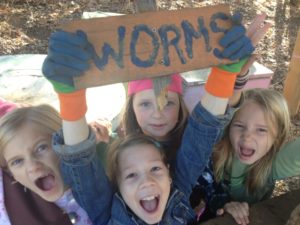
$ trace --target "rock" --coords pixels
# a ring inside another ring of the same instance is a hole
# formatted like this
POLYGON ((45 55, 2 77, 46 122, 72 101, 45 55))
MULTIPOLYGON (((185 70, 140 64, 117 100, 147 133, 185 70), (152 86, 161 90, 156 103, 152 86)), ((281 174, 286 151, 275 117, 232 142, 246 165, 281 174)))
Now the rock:
POLYGON ((300 225, 300 203, 292 212, 290 217, 286 225, 300 225))
MULTIPOLYGON (((300 198, 300 189, 285 194, 278 197, 275 197, 259 203, 252 205, 250 209, 250 218, 249 216, 250 221, 249 225, 285 225, 289 217, 291 212, 299 202, 300 198)), ((222 217, 219 217, 200 224, 203 225, 237 225, 233 219, 228 213, 222 217)), ((296 223, 297 224, 289 224, 292 225, 300 225, 296 223)), ((296 211, 295 214, 299 213, 299 211, 296 211)))
MULTIPOLYGON (((51 105, 57 109, 59 109, 59 104, 56 93, 54 91, 51 84, 43 77, 41 70, 42 64, 46 56, 47 55, 31 54, 25 54, 23 55, 16 55, 0 56, 0 96, 8 100, 19 103, 38 104, 46 103, 51 105)), ((88 123, 98 118, 104 118, 112 122, 113 130, 118 126, 118 120, 114 120, 120 112, 125 102, 126 95, 124 86, 120 83, 116 84, 92 88, 87 89, 87 104, 89 109, 87 115, 88 123)))

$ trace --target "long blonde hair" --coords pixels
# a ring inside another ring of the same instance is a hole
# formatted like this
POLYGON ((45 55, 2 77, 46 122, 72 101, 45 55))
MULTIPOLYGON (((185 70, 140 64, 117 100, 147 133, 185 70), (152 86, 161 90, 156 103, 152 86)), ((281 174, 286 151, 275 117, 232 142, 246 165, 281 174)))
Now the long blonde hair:
POLYGON ((61 120, 58 112, 54 108, 49 105, 42 104, 44 105, 32 106, 28 106, 15 109, 3 116, 0 120, 0 166, 5 168, 6 164, 3 155, 3 151, 9 142, 13 140, 21 126, 27 122, 31 122, 37 125, 43 129, 50 135, 54 132, 61 128, 61 120))
MULTIPOLYGON (((269 126, 275 125, 276 130, 274 142, 267 154, 248 167, 246 178, 244 182, 247 188, 248 193, 255 194, 259 189, 264 187, 267 181, 268 176, 270 175, 273 161, 277 153, 280 149, 288 136, 290 129, 290 117, 287 104, 282 94, 274 90, 266 89, 252 89, 244 92, 245 100, 241 108, 250 101, 257 103, 264 112, 267 121, 269 126)), ((232 163, 234 155, 233 147, 229 138, 230 125, 225 129, 223 138, 216 146, 212 154, 214 174, 217 182, 220 182, 226 175, 231 173, 232 163)), ((236 116, 239 112, 239 109, 235 114, 236 116)))

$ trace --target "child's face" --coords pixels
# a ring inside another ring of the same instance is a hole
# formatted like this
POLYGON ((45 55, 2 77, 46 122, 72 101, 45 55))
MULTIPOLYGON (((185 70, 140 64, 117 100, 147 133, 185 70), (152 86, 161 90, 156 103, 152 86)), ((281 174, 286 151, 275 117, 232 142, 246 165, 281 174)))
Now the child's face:
POLYGON ((164 140, 168 137, 168 133, 177 125, 178 120, 180 105, 178 94, 173 92, 168 92, 168 102, 166 106, 160 111, 157 104, 153 88, 136 93, 133 99, 133 107, 137 121, 142 130, 144 134, 148 135, 158 140, 164 140))
POLYGON ((8 167, 16 181, 33 191, 47 201, 54 202, 62 196, 64 192, 64 184, 59 171, 59 162, 57 157, 51 147, 51 136, 41 129, 40 127, 33 123, 25 123, 18 131, 13 139, 8 143, 3 152, 5 161, 7 162, 8 167))
POLYGON ((266 119, 264 112, 258 104, 252 101, 247 101, 242 107, 234 118, 231 124, 230 129, 230 140, 235 151, 236 156, 240 159, 240 161, 246 164, 252 164, 267 154, 274 142, 275 138, 275 127, 270 125, 266 119))
POLYGON ((123 150, 118 159, 119 167, 118 185, 121 194, 124 200, 129 207, 137 216, 148 224, 152 224, 157 223, 161 220, 169 197, 171 180, 169 174, 169 170, 162 160, 162 156, 154 146, 142 144, 129 147, 123 150))

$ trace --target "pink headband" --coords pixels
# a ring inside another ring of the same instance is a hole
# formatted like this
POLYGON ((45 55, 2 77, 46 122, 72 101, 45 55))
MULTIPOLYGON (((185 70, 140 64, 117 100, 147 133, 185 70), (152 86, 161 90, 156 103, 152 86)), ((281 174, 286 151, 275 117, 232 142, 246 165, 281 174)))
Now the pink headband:
MULTIPOLYGON (((153 83, 151 79, 142 79, 144 80, 140 80, 130 81, 128 84, 128 95, 130 95, 149 89, 153 89, 153 83)), ((174 74, 172 75, 171 76, 171 84, 168 85, 168 91, 176 92, 177 93, 182 94, 182 76, 181 78, 180 74, 174 74)))
POLYGON ((6 101, 5 100, 0 98, 0 117, 4 116, 7 113, 12 110, 16 108, 16 105, 10 102, 6 101))

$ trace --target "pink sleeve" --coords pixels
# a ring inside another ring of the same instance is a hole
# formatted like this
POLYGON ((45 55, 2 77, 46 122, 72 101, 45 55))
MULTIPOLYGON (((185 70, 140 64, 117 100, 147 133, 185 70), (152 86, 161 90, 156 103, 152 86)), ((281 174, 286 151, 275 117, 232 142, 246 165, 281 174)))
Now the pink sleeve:
POLYGON ((1 98, 0 99, 0 117, 1 117, 7 113, 8 112, 16 108, 17 107, 16 104, 13 103, 5 100, 1 98))
MULTIPOLYGON (((7 212, 5 207, 4 196, 3 181, 3 177, 2 170, 0 167, 0 224, 3 225, 11 225, 7 212)), ((1 98, 0 100, 1 102, 1 98)))

